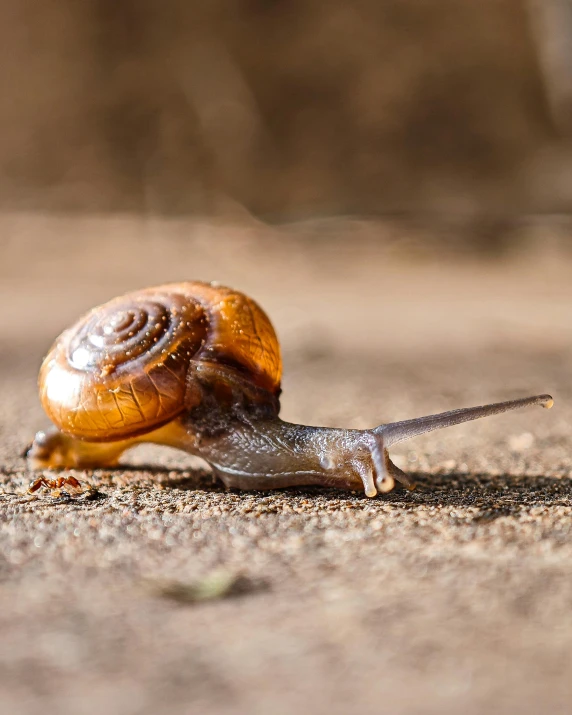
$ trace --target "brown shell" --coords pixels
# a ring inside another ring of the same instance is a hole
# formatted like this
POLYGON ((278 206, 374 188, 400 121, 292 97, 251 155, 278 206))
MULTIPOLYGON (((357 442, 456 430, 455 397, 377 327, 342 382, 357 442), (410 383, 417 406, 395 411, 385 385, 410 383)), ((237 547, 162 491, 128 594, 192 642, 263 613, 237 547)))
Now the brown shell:
POLYGON ((245 295, 225 287, 197 282, 181 282, 132 292, 93 309, 57 339, 43 363, 39 378, 41 402, 50 419, 63 431, 84 440, 97 441, 112 441, 142 434, 170 421, 189 407, 189 370, 193 363, 220 365, 273 395, 280 394, 281 360, 278 341, 269 319, 258 305, 245 295))

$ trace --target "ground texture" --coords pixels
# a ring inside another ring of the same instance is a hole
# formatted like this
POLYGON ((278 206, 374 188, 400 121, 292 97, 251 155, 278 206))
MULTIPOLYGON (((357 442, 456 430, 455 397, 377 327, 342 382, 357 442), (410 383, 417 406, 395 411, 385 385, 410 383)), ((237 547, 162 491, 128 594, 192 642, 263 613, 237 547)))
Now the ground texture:
POLYGON ((481 264, 418 257, 413 264, 354 225, 339 233, 313 232, 310 243, 259 228, 244 230, 118 220, 33 219, 17 216, 4 219, 0 287, 2 297, 0 375, 0 712, 14 714, 281 713, 507 713, 568 712, 572 689, 572 459, 570 454, 572 337, 570 264, 543 254, 481 264), (309 423, 360 427, 461 406, 543 392, 552 392, 557 402, 551 413, 535 408, 428 435, 396 449, 398 464, 418 477, 419 489, 378 497, 316 489, 294 489, 271 493, 238 493, 212 483, 205 466, 173 451, 142 447, 118 469, 75 474, 98 491, 76 499, 25 495, 31 474, 20 454, 36 430, 46 424, 35 391, 37 367, 52 338, 83 310, 126 289, 182 278, 218 279, 251 293, 271 314, 285 347, 284 417, 309 423))

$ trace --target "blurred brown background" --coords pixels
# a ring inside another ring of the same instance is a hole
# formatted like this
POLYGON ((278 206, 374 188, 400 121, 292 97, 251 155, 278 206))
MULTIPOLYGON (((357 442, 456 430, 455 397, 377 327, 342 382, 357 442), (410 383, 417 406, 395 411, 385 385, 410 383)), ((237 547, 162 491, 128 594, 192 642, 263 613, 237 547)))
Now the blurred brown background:
POLYGON ((572 0, 208 0, 45 0, 0 0, 0 713, 14 715, 293 715, 380 715, 567 714, 572 700, 572 378, 572 0), (531 409, 466 424, 399 445, 393 457, 420 485, 414 493, 400 490, 376 498, 319 488, 243 493, 214 484, 204 465, 184 453, 141 445, 115 469, 71 471, 99 493, 65 500, 44 491, 26 495, 34 474, 22 454, 36 431, 48 425, 37 396, 37 370, 53 339, 87 309, 126 291, 171 280, 218 280, 245 292, 265 307, 277 330, 285 357, 281 416, 294 422, 360 428, 454 408, 548 392, 556 398, 553 411, 531 409), (250 585, 238 598, 222 593, 201 604, 183 597, 221 571, 250 585))
POLYGON ((345 213, 429 212, 508 217, 515 213, 567 211, 572 207, 572 13, 568 0, 433 0, 427 3, 416 0, 327 0, 236 0, 201 2, 194 0, 91 0, 87 2, 2 2, 0 24, 2 106, 0 110, 0 200, 3 208, 227 215, 243 210, 274 220, 345 213))

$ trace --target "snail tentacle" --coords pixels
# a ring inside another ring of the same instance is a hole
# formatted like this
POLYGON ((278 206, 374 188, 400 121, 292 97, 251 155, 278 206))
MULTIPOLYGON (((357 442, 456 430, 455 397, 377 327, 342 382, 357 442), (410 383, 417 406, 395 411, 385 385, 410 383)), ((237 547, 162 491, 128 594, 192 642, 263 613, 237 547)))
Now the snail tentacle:
POLYGON ((373 430, 375 434, 382 437, 385 448, 397 443, 428 432, 481 418, 532 405, 539 405, 547 409, 553 407, 553 397, 547 394, 535 396, 469 408, 463 408, 404 421, 379 425, 373 430))

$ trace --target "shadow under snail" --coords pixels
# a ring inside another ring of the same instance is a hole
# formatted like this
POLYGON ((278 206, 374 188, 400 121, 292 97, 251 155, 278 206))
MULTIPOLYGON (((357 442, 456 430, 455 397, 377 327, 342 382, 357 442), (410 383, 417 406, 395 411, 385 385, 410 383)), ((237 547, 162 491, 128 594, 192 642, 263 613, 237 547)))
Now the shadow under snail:
MULTIPOLYGON (((552 406, 552 396, 542 395, 385 424, 366 430, 316 427, 287 423, 279 418, 281 363, 279 343, 268 317, 253 300, 239 292, 214 284, 183 282, 132 292, 92 310, 58 338, 42 364, 38 381, 42 405, 55 426, 37 434, 28 454, 33 468, 72 467, 98 467, 115 465, 123 452, 138 443, 148 442, 175 447, 204 459, 227 487, 246 489, 268 489, 304 485, 318 485, 352 490, 362 488, 368 497, 391 490, 398 481, 407 488, 415 487, 409 477, 391 461, 387 449, 399 442, 436 429, 530 405, 552 406)), ((43 476, 31 484, 30 492, 43 485, 80 487, 74 477, 51 480, 43 476)))

